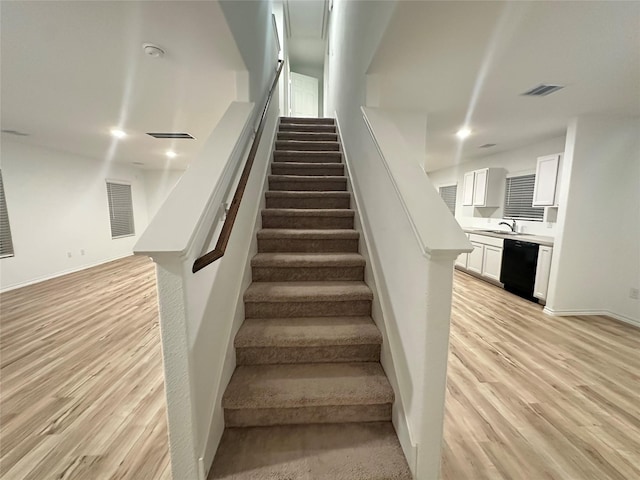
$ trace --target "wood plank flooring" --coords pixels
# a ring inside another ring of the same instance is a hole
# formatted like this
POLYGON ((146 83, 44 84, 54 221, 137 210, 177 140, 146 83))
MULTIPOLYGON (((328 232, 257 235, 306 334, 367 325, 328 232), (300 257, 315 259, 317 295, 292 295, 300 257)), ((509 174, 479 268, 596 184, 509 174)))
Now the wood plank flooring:
POLYGON ((0 295, 0 479, 170 479, 165 401, 159 332, 154 264, 147 258, 131 257, 0 295))
POLYGON ((627 480, 640 478, 640 329, 603 317, 551 317, 543 314, 541 307, 463 273, 455 272, 442 471, 442 480, 478 479, 498 479, 627 480))
MULTIPOLYGON (((547 317, 540 307, 457 271, 455 277, 442 472, 442 480, 515 479, 607 480, 640 478, 640 330, 603 317, 547 317)), ((113 479, 150 480, 170 478, 155 281, 153 264, 145 258, 132 257, 0 295, 0 479, 113 479)))

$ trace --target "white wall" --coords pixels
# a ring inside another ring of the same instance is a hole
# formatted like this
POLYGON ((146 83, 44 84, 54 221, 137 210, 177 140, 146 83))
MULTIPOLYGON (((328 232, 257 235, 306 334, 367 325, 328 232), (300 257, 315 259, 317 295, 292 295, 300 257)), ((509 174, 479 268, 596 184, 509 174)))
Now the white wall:
POLYGON ((249 100, 257 103, 261 111, 269 87, 273 79, 277 62, 277 47, 273 30, 272 16, 272 5, 270 0, 221 0, 220 4, 244 61, 249 75, 249 100))
POLYGON ((573 119, 568 128, 563 178, 570 178, 569 187, 562 192, 559 214, 560 232, 554 250, 557 260, 552 267, 547 311, 558 314, 597 313, 609 314, 640 325, 640 301, 629 297, 630 288, 640 288, 640 135, 640 118, 618 118, 590 116, 573 119))
POLYGON ((19 143, 3 138, 1 148, 2 172, 13 240, 15 257, 0 259, 1 274, 0 288, 4 290, 32 283, 132 254, 132 247, 146 227, 148 219, 147 206, 143 176, 139 169, 121 164, 108 164, 74 155, 19 143), (131 182, 136 236, 116 239, 111 238, 108 204, 106 189, 106 179, 131 182))
POLYGON ((180 170, 143 170, 142 172, 144 181, 146 197, 148 217, 150 222, 176 184, 180 179, 184 171, 180 170))
MULTIPOLYGON (((492 228, 503 220, 503 208, 491 209, 477 209, 471 206, 462 206, 463 177, 466 172, 488 167, 500 167, 507 170, 507 176, 535 173, 537 158, 546 155, 563 152, 565 148, 565 137, 564 135, 520 148, 487 156, 462 163, 458 165, 427 173, 436 189, 442 186, 457 184, 456 209, 456 219, 462 227, 492 228)), ((516 223, 521 226, 523 232, 527 233, 554 237, 557 233, 557 223, 522 221, 516 223)), ((560 188, 567 188, 567 182, 563 182, 560 188)))

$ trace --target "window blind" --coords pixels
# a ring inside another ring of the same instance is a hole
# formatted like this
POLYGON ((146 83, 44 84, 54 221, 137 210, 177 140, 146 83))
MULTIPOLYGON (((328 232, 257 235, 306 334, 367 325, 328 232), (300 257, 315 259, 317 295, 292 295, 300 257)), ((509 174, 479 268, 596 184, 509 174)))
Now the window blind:
POLYGON ((455 215, 456 199, 457 189, 457 185, 453 185, 449 186, 444 186, 439 188, 439 193, 444 202, 447 206, 451 212, 451 213, 455 215))
POLYGON ((535 182, 535 174, 512 177, 506 179, 504 218, 518 219, 538 221, 542 221, 544 214, 544 208, 532 206, 535 182))
POLYGON ((5 196, 2 175, 0 170, 0 258, 14 256, 14 252, 10 227, 8 213, 5 196))
POLYGON ((135 234, 132 202, 131 185, 119 183, 107 182, 107 189, 111 230, 112 238, 116 238, 128 236, 135 234))

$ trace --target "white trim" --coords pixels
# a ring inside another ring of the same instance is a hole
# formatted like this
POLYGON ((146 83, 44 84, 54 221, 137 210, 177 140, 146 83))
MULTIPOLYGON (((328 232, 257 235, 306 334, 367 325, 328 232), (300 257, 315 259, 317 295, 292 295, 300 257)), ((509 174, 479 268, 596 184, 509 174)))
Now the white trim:
POLYGON ((17 289, 25 287, 70 274, 98 266, 124 258, 131 256, 133 256, 133 253, 123 255, 114 257, 95 263, 48 275, 10 286, 5 289, 0 290, 0 293, 8 292, 17 289))
POLYGON ((606 310, 555 310, 545 306, 542 313, 552 316, 605 316, 610 317, 615 320, 623 322, 640 328, 640 320, 606 310))
MULTIPOLYGON (((360 196, 354 185, 352 173, 348 156, 345 150, 341 148, 347 175, 348 186, 353 197, 356 215, 359 221, 354 225, 355 229, 362 233, 362 238, 366 251, 359 253, 364 256, 367 263, 371 268, 376 286, 374 293, 374 302, 378 303, 382 312, 385 335, 389 339, 389 331, 386 327, 385 318, 392 318, 390 313, 391 307, 383 299, 381 295, 377 294, 377 290, 382 284, 381 280, 382 276, 377 263, 372 261, 371 254, 371 241, 372 235, 368 228, 368 224, 363 221, 360 196)), ((418 445, 414 440, 414 436, 407 420, 405 406, 400 391, 395 391, 395 397, 399 403, 400 409, 394 401, 392 421, 405 456, 412 467, 411 469, 414 474, 417 470, 418 445), (397 424, 402 421, 402 425, 397 424)), ((339 118, 337 112, 333 112, 341 147, 343 145, 339 118)), ((392 348, 394 342, 389 341, 389 347, 392 348)), ((397 374, 393 377, 398 378, 397 374)))

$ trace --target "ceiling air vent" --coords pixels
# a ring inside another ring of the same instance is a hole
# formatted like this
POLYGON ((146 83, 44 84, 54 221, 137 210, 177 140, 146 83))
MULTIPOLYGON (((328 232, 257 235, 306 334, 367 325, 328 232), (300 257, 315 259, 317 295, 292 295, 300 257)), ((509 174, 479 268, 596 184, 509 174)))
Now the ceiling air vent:
POLYGON ((155 138, 162 139, 192 139, 196 138, 187 133, 176 133, 172 132, 164 133, 160 133, 148 132, 147 134, 155 138))
POLYGON ((527 96, 545 96, 564 88, 564 86, 556 85, 550 85, 542 84, 528 91, 523 93, 522 95, 527 96))
POLYGON ((488 148, 496 146, 496 144, 494 143, 488 143, 484 144, 478 147, 479 148, 488 148))

